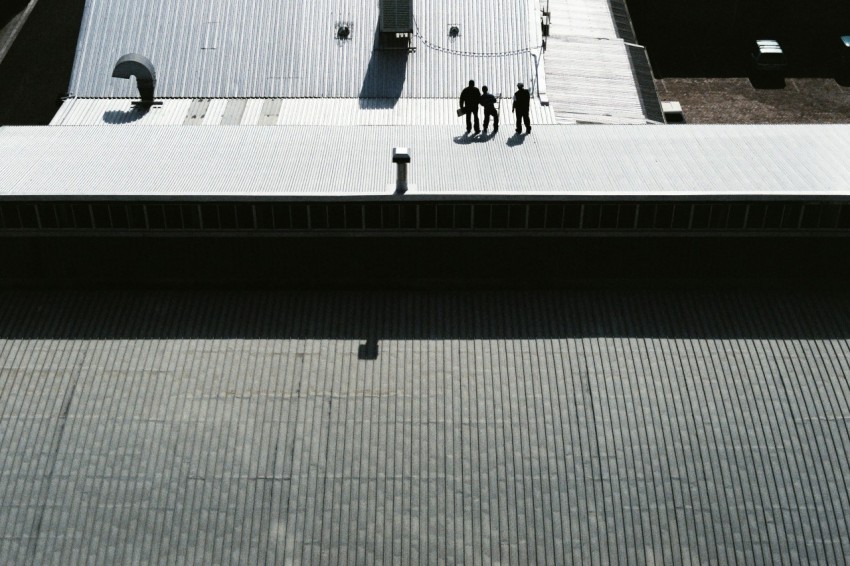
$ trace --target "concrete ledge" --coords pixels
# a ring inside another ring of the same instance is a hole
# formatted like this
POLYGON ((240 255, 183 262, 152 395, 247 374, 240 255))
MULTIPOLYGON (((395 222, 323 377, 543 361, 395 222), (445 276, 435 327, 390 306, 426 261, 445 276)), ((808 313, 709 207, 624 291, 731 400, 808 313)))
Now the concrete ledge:
POLYGON ((682 107, 678 101, 668 101, 664 102, 661 102, 662 111, 664 115, 664 118, 667 123, 684 123, 685 121, 682 107))

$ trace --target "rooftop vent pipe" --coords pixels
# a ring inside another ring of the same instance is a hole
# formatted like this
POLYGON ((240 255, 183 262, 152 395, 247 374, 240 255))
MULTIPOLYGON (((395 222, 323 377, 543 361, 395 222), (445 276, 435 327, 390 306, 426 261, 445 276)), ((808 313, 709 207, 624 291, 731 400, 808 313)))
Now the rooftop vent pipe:
POLYGON ((154 94, 156 83, 156 76, 155 69, 151 61, 143 55, 135 53, 131 53, 122 56, 115 65, 113 72, 112 77, 117 78, 129 79, 131 76, 135 76, 141 99, 142 104, 151 105, 154 103, 154 94))
POLYGON ((408 148, 400 147, 395 147, 393 150, 392 159, 393 163, 397 164, 397 179, 394 189, 396 194, 404 194, 409 188, 407 180, 407 168, 411 160, 410 152, 408 148))

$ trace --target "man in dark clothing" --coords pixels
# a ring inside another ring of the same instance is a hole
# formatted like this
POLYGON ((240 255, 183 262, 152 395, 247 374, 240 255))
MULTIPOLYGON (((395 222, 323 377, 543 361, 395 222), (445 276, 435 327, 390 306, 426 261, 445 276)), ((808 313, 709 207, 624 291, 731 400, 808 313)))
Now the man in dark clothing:
POLYGON ((485 135, 487 132, 491 116, 493 117, 494 128, 493 130, 494 134, 498 132, 499 126, 499 115, 495 106, 497 102, 496 97, 489 93, 487 86, 483 86, 482 89, 483 93, 481 97, 480 102, 484 110, 484 131, 485 135))
POLYGON ((460 107, 464 112, 466 116, 466 132, 469 133, 472 128, 472 123, 471 119, 474 115, 474 125, 476 134, 480 133, 480 124, 477 112, 481 96, 479 89, 475 87, 474 80, 469 80, 469 86, 462 91, 460 97, 460 107))
POLYGON ((530 92, 524 89, 523 83, 518 83, 518 89, 514 96, 513 106, 513 110, 516 114, 516 132, 517 134, 521 133, 521 126, 524 121, 527 135, 531 133, 531 128, 529 115, 530 105, 530 92))

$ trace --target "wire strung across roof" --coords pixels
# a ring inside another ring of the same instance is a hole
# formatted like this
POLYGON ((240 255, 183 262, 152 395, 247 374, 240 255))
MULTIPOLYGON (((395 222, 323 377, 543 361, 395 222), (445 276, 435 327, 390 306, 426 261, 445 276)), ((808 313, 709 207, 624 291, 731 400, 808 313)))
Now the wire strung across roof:
POLYGON ((482 52, 453 50, 433 43, 423 36, 420 31, 416 17, 414 15, 414 37, 424 46, 430 49, 437 51, 455 55, 471 57, 506 57, 518 55, 525 53, 533 54, 534 51, 543 50, 545 46, 542 44, 536 46, 507 51, 497 52, 482 52))

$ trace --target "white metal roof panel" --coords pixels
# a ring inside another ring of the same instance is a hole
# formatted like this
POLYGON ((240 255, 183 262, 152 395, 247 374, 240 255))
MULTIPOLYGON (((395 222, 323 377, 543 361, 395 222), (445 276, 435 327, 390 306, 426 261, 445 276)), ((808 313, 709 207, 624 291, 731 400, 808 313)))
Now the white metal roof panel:
POLYGON ((140 0, 134 1, 88 0, 86 7, 70 89, 75 97, 135 97, 133 82, 110 77, 117 58, 130 51, 147 55, 157 68, 157 97, 389 97, 455 97, 471 78, 507 93, 519 79, 531 84, 535 75, 535 60, 527 50, 541 44, 537 0, 496 0, 465 2, 438 0, 417 3, 414 7, 416 53, 409 56, 375 50, 379 17, 379 3, 327 0, 296 2, 289 0, 179 0, 140 0), (349 40, 337 40, 335 30, 339 23, 348 24, 352 32, 349 40), (460 35, 453 39, 448 36, 449 24, 459 25, 460 35))
MULTIPOLYGON (((457 126, 465 120, 456 116, 457 103, 456 99, 400 99, 390 108, 383 99, 204 99, 205 105, 201 117, 193 119, 195 108, 200 106, 198 99, 165 99, 162 104, 145 111, 136 108, 130 99, 68 99, 50 124, 70 126, 115 125, 149 126, 154 125, 308 125, 333 126, 372 125, 448 125, 457 126)), ((556 123, 550 106, 542 106, 534 99, 529 116, 534 124, 552 124, 556 123)), ((511 99, 505 98, 500 101, 500 112, 503 120, 511 120, 511 99)), ((479 109, 479 116, 483 121, 483 111, 479 109)))
POLYGON ((579 36, 591 38, 599 38, 614 39, 618 38, 611 10, 608 0, 549 0, 548 4, 551 15, 550 26, 550 35, 563 37, 572 36, 579 36))
POLYGON ((556 117, 571 121, 578 119, 593 121, 596 116, 626 120, 647 121, 642 107, 626 45, 618 40, 580 41, 550 37, 547 45, 546 58, 546 82, 547 92, 556 117))
POLYGON ((623 3, 616 1, 613 6, 606 0, 549 0, 548 7, 551 13, 550 35, 544 56, 545 66, 545 91, 559 122, 618 123, 625 124, 662 120, 649 63, 635 65, 629 52, 630 46, 622 40, 634 40, 627 9, 623 3))
POLYGON ((214 128, 157 127, 115 128, 91 127, 9 127, 0 129, 0 194, 7 197, 101 196, 118 197, 346 197, 391 195, 395 169, 390 159, 393 146, 410 147, 413 156, 408 181, 414 185, 405 197, 449 195, 453 197, 522 196, 558 196, 566 198, 596 196, 670 196, 717 197, 767 195, 772 196, 850 196, 850 125, 768 126, 608 126, 586 127, 536 126, 530 136, 513 136, 507 123, 496 137, 467 138, 460 127, 342 127, 296 126, 272 128, 225 126, 214 128))

